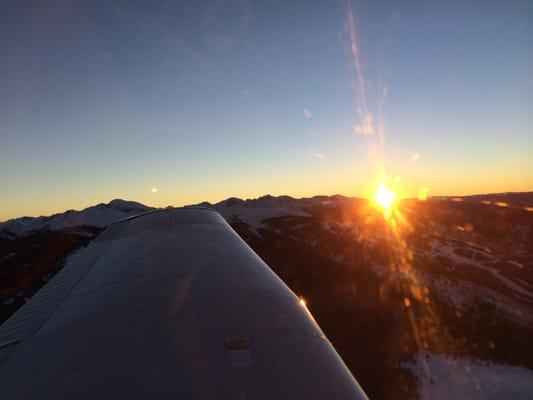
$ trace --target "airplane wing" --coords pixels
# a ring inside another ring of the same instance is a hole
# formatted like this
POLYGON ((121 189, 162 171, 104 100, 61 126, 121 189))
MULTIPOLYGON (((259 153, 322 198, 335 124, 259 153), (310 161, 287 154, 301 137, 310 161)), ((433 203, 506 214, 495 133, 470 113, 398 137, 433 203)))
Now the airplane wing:
POLYGON ((87 247, 69 259, 68 264, 44 287, 0 328, 0 397, 7 400, 22 399, 236 399, 367 399, 364 393, 300 299, 289 289, 215 211, 204 208, 176 208, 154 211, 112 224, 87 247))

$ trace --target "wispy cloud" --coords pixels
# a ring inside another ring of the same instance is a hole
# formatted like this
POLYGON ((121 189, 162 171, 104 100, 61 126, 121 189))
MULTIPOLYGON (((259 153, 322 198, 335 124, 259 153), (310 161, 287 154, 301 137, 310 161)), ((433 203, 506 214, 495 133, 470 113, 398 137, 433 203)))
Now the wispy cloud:
POLYGON ((303 113, 306 119, 307 117, 308 119, 312 117, 312 113, 308 108, 304 108, 303 111, 303 113))
POLYGON ((420 156, 421 156, 419 152, 416 152, 412 154, 410 158, 411 161, 416 162, 418 159, 419 161, 420 156))
POLYGON ((314 157, 320 160, 324 160, 325 159, 325 155, 322 153, 314 149, 309 149, 309 153, 314 157))

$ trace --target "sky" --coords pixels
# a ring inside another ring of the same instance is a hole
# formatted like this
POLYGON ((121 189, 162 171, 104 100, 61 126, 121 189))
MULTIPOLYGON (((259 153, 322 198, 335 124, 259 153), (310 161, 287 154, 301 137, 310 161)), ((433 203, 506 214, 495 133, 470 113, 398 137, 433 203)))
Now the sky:
POLYGON ((533 190, 533 1, 310 1, 149 1, 1 0, 0 11, 0 220, 27 215, 42 215, 84 207, 117 198, 139 201, 152 206, 181 205, 232 197, 252 198, 267 194, 299 197, 335 193, 364 197, 379 179, 394 182, 403 196, 416 196, 422 187, 431 195, 458 195, 493 192, 533 190))

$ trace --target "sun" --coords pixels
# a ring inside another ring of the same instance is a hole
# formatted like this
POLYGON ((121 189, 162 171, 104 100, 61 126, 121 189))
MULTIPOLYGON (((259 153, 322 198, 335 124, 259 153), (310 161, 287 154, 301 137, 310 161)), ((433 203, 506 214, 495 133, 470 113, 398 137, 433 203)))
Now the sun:
POLYGON ((385 184, 381 183, 378 188, 375 194, 374 199, 376 205, 383 209, 384 215, 387 220, 390 218, 394 202, 396 198, 396 194, 385 186, 385 184))

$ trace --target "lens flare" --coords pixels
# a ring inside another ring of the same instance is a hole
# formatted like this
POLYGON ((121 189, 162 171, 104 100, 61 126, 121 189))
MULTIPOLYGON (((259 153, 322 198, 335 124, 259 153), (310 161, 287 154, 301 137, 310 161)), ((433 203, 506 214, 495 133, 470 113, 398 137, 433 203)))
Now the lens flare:
POLYGON ((378 189, 375 194, 374 199, 376 205, 383 209, 384 216, 387 220, 390 219, 391 214, 396 197, 396 194, 386 187, 385 184, 381 183, 378 189))

